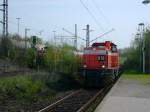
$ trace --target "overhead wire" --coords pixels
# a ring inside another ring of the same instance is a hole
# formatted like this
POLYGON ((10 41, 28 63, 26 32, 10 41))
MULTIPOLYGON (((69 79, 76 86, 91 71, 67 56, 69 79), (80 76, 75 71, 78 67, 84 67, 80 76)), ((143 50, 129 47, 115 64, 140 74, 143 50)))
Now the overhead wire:
POLYGON ((82 5, 87 11, 91 17, 92 17, 95 22, 100 28, 100 29, 104 31, 104 29, 99 22, 99 20, 98 22, 96 18, 93 14, 85 4, 82 0, 80 0, 80 1, 82 5))
POLYGON ((94 0, 91 0, 91 1, 97 10, 100 15, 104 18, 108 25, 112 25, 111 24, 108 18, 107 18, 103 12, 97 4, 98 3, 94 0))
POLYGON ((101 35, 90 41, 90 43, 98 39, 99 38, 100 38, 114 31, 116 29, 111 29, 111 30, 106 32, 101 35))
MULTIPOLYGON (((105 15, 101 9, 98 5, 99 4, 95 1, 97 0, 90 0, 94 6, 97 10, 97 12, 98 12, 100 16, 102 16, 108 26, 111 26, 108 28, 112 27, 112 29, 111 30, 105 33, 104 34, 105 35, 101 35, 100 37, 101 37, 104 36, 106 35, 105 34, 107 34, 109 32, 110 33, 116 29, 114 28, 113 27, 114 26, 112 26, 110 21, 109 20, 105 15)), ((98 38, 95 39, 95 40, 99 38, 98 36, 98 38)))

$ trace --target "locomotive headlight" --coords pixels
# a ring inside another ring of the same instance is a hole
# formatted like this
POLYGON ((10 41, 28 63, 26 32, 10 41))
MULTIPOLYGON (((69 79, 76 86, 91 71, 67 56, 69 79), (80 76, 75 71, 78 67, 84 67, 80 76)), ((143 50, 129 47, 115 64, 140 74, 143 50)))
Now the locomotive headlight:
POLYGON ((102 65, 102 68, 105 68, 105 65, 102 65))
POLYGON ((85 68, 87 68, 87 65, 82 66, 85 68))

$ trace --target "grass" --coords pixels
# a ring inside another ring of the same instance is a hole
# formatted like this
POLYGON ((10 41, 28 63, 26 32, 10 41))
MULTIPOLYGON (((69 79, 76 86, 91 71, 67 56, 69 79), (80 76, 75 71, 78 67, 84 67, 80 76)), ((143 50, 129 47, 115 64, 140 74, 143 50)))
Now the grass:
POLYGON ((25 100, 29 102, 31 102, 37 100, 37 94, 43 91, 47 88, 45 84, 45 83, 40 80, 33 80, 31 76, 14 76, 16 77, 12 77, 2 78, 0 80, 0 87, 1 101, 9 98, 12 97, 17 100, 25 100))
POLYGON ((125 70, 124 72, 125 74, 134 75, 141 74, 137 71, 133 70, 125 70))
POLYGON ((136 80, 141 81, 142 84, 150 84, 150 74, 123 74, 123 78, 126 79, 136 80))

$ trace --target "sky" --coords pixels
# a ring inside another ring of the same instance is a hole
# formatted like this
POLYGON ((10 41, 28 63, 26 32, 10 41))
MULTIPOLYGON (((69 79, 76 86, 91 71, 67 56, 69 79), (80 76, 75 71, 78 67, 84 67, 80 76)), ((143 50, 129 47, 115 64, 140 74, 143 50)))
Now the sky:
MULTIPOLYGON (((85 29, 87 24, 89 24, 92 31, 90 33, 90 38, 91 40, 114 28, 115 30, 107 35, 104 36, 96 41, 104 41, 109 40, 117 44, 119 48, 124 48, 130 46, 131 42, 134 38, 135 33, 136 35, 138 24, 143 21, 147 26, 150 22, 150 15, 149 11, 150 9, 150 5, 143 5, 141 0, 82 0, 94 17, 91 16, 88 11, 84 8, 80 1, 81 0, 9 0, 9 33, 17 33, 17 17, 21 18, 20 23, 20 35, 24 36, 24 29, 29 28, 30 30, 27 35, 39 35, 40 37, 39 31, 43 31, 41 36, 44 40, 53 41, 53 31, 56 31, 56 35, 60 36, 61 35, 68 36, 72 36, 61 29, 64 28, 70 31, 70 32, 74 32, 74 24, 77 24, 78 28, 78 36, 85 38, 86 34, 85 29)), ((85 45, 85 42, 79 39, 78 40, 78 45, 85 45)), ((0 19, 3 17, 1 13, 0 19)), ((3 0, 0 0, 1 4, 3 0)), ((0 31, 3 29, 0 27, 0 31)))

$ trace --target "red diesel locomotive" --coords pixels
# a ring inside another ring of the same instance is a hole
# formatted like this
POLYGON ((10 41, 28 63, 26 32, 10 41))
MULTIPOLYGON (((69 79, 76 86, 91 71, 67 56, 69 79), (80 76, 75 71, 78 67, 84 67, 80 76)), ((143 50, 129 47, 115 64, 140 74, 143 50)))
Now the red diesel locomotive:
POLYGON ((109 76, 113 78, 114 79, 118 76, 119 66, 119 54, 117 48, 117 46, 113 43, 109 41, 105 41, 107 42, 99 43, 93 43, 91 47, 85 48, 84 49, 83 58, 83 62, 82 73, 84 77, 91 79, 92 77, 99 78, 97 79, 109 76))

